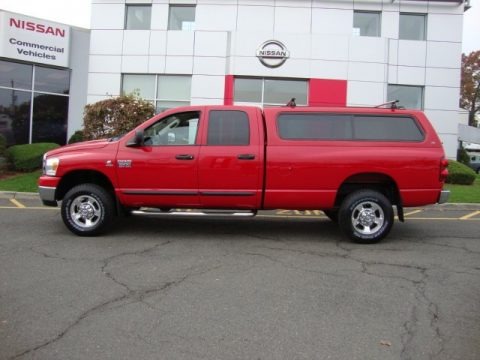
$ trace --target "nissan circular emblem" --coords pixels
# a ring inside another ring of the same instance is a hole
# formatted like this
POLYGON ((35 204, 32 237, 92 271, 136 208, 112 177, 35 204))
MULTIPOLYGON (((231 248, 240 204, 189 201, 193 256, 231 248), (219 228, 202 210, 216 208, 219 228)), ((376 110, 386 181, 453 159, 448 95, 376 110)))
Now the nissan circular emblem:
POLYGON ((284 44, 279 41, 275 40, 269 40, 260 45, 260 46, 257 50, 256 55, 259 59, 262 64, 268 67, 272 68, 276 68, 284 64, 289 57, 290 53, 287 49, 284 44))

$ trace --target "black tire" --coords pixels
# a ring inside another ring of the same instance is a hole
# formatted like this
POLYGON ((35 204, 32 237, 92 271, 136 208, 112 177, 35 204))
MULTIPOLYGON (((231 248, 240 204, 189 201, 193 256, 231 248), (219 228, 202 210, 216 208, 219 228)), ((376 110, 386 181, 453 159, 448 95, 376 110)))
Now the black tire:
POLYGON ((103 188, 95 184, 83 184, 74 187, 67 192, 62 202, 61 211, 62 218, 64 223, 69 230, 75 234, 81 236, 94 236, 105 232, 114 219, 115 211, 115 205, 114 200, 110 194, 103 188))
POLYGON ((363 244, 370 244, 378 242, 388 235, 393 225, 394 217, 393 209, 390 201, 382 194, 376 191, 368 190, 361 190, 350 194, 344 200, 341 205, 339 212, 339 224, 342 232, 355 242, 363 244))
POLYGON ((323 210, 323 211, 325 214, 332 222, 337 223, 338 223, 338 210, 323 210))

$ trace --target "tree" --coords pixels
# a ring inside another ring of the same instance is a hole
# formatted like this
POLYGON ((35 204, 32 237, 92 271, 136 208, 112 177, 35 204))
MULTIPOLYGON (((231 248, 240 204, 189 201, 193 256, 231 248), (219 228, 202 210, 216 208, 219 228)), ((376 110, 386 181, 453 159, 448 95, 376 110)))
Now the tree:
POLYGON ((467 110, 469 114, 468 119, 468 124, 471 126, 476 126, 477 122, 475 118, 477 113, 480 109, 480 49, 467 55, 462 54, 461 81, 461 96, 460 105, 463 109, 467 110))
POLYGON ((154 107, 152 103, 139 98, 134 95, 126 95, 100 101, 93 104, 89 104, 85 106, 84 115, 84 136, 85 140, 119 136, 131 130, 154 115, 154 107))

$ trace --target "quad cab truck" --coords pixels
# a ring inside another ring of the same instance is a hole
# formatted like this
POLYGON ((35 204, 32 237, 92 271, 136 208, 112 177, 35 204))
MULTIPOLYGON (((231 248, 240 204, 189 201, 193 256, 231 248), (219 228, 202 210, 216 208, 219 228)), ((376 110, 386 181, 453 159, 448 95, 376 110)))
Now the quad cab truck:
POLYGON ((174 215, 254 216, 258 210, 287 209, 319 209, 339 225, 344 234, 359 243, 377 243, 390 232, 394 221, 394 205, 400 221, 404 221, 403 208, 446 202, 449 192, 442 190, 447 174, 447 161, 439 138, 422 111, 391 108, 274 107, 263 109, 245 106, 190 106, 173 109, 157 115, 121 137, 73 144, 50 151, 44 155, 43 175, 39 178, 39 193, 44 205, 55 206, 61 200, 61 216, 67 228, 79 236, 97 235, 109 229, 115 217, 124 213, 174 215), (184 212, 178 209, 199 209, 195 212, 184 212))

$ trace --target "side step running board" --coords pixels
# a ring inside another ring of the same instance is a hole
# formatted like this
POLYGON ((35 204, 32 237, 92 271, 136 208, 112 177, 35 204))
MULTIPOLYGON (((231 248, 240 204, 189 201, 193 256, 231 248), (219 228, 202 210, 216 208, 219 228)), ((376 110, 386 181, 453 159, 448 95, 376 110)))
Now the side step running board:
POLYGON ((252 217, 256 215, 256 211, 244 211, 240 210, 236 211, 226 210, 211 210, 201 211, 197 210, 187 211, 179 211, 175 210, 167 211, 162 211, 154 209, 146 209, 142 210, 133 210, 132 213, 134 215, 145 215, 168 216, 199 216, 222 217, 252 217))

